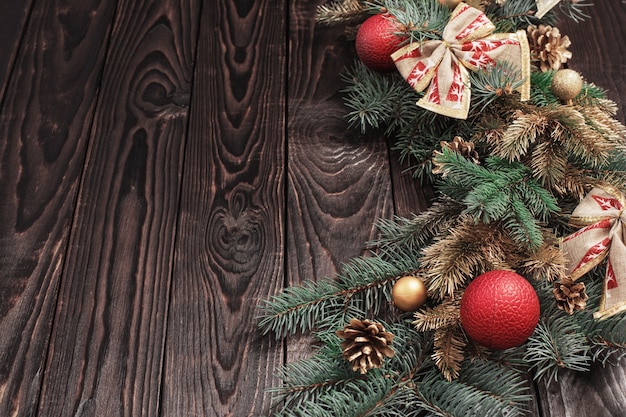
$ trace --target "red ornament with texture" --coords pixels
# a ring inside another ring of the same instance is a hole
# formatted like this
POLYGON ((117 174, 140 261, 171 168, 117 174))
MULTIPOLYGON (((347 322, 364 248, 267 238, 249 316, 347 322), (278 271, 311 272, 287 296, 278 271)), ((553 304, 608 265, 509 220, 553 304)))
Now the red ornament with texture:
POLYGON ((370 17, 364 21, 357 32, 355 45, 357 54, 360 60, 369 68, 378 72, 393 72, 396 68, 391 56, 401 45, 404 38, 395 34, 400 31, 400 25, 396 19, 390 14, 378 14, 370 17))
POLYGON ((475 342, 481 345, 494 350, 501 350, 511 348, 523 344, 533 332, 538 322, 540 314, 540 306, 538 297, 532 285, 523 277, 511 271, 503 270, 494 270, 481 275, 473 280, 467 287, 461 300, 460 309, 460 316, 462 327, 470 338, 475 342))

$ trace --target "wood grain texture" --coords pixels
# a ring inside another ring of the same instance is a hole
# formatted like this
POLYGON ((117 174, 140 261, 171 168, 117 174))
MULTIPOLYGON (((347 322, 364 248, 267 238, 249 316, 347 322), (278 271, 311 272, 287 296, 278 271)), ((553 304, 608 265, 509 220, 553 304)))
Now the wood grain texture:
POLYGON ((14 64, 15 58, 21 44, 21 39, 26 27, 26 22, 31 10, 32 0, 27 0, 23 1, 3 1, 0 5, 0 41, 0 71, 0 104, 3 98, 9 76, 14 64))
POLYGON ((573 45, 569 48, 573 54, 572 59, 568 61, 568 66, 582 74, 586 81, 592 82, 606 90, 609 98, 617 102, 619 106, 617 117, 623 123, 626 119, 626 100, 624 96, 626 89, 626 29, 626 2, 618 0, 593 1, 593 6, 583 9, 591 17, 580 23, 575 23, 568 19, 563 19, 559 27, 563 35, 568 35, 573 45))
POLYGON ((184 147, 200 4, 196 1, 166 0, 127 0, 118 4, 88 151, 54 323, 38 416, 158 416, 159 410, 163 350, 184 147))
MULTIPOLYGON (((607 90, 607 95, 619 105, 617 117, 623 124, 626 120, 626 99, 623 94, 626 90, 626 26, 626 4, 619 0, 594 1, 594 6, 586 9, 591 18, 582 23, 577 24, 564 20, 559 26, 563 35, 568 35, 573 43, 569 49, 573 52, 573 57, 568 63, 570 67, 580 72, 588 82, 592 82, 607 90)), ((622 360, 613 366, 602 367, 595 364, 590 373, 563 372, 556 383, 538 385, 543 417, 620 417, 626 415, 626 361, 622 360)))
POLYGON ((264 390, 276 383, 272 375, 282 356, 282 350, 272 339, 260 337, 255 319, 257 302, 275 292, 284 280, 284 206, 286 18, 284 1, 269 0, 251 1, 240 0, 206 4, 202 11, 199 44, 181 200, 180 219, 168 322, 162 408, 164 416, 259 416, 269 413, 269 399, 264 390))
MULTIPOLYGON (((339 76, 355 59, 353 42, 347 40, 341 26, 329 27, 315 24, 316 6, 322 2, 292 1, 290 9, 289 45, 288 154, 287 211, 287 285, 295 285, 321 278, 335 278, 342 264, 366 252, 365 243, 376 236, 375 220, 382 217, 388 218, 392 214, 391 182, 388 164, 389 160, 385 140, 379 135, 364 136, 349 128, 345 119, 346 109, 338 91, 342 83, 339 76)), ((311 337, 292 337, 287 342, 287 362, 311 356, 311 337)))
POLYGON ((344 262, 363 253, 365 243, 376 236, 375 221, 381 217, 389 217, 392 211, 391 186, 386 141, 379 135, 363 136, 347 125, 345 118, 346 109, 337 90, 341 86, 340 75, 346 66, 352 65, 354 58, 353 43, 346 40, 341 27, 314 26, 316 3, 293 1, 291 8, 290 35, 288 154, 288 247, 289 283, 293 284, 312 279, 334 277, 344 262))
POLYGON ((0 298, 0 416, 29 416, 34 414, 40 389, 53 314, 56 306, 58 289, 81 170, 83 166, 98 84, 105 54, 105 43, 109 29, 114 5, 96 1, 39 2, 34 9, 25 32, 23 44, 7 87, 0 119, 0 298))

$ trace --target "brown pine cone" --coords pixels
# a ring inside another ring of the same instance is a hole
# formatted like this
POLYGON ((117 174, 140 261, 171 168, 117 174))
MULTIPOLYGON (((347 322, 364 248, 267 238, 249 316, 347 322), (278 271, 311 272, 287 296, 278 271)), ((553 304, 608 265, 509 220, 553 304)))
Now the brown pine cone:
POLYGON ((588 299, 585 289, 585 284, 581 282, 577 283, 569 278, 565 278, 559 282, 555 282, 553 291, 557 304, 558 308, 571 315, 576 311, 583 310, 586 306, 586 302, 588 299))
MULTIPOLYGON (((446 142, 444 141, 440 142, 441 149, 446 148, 460 154, 467 159, 477 164, 479 163, 479 156, 475 149, 475 144, 470 141, 466 141, 459 136, 455 136, 452 142, 446 142)), ((441 174, 441 166, 433 162, 432 174, 441 174)), ((435 151, 435 155, 436 155, 438 151, 435 151)))
POLYGON ((527 33, 531 54, 531 62, 539 68, 543 73, 552 70, 557 70, 572 57, 572 53, 566 49, 572 44, 567 36, 561 36, 559 28, 546 25, 539 25, 539 27, 530 24, 527 29, 527 33))
POLYGON ((348 325, 342 330, 338 330, 336 334, 345 340, 340 344, 343 349, 343 357, 352 364, 353 371, 358 371, 364 375, 368 370, 381 367, 385 357, 393 357, 394 351, 390 347, 394 337, 392 333, 386 332, 381 324, 367 320, 352 319, 348 325))

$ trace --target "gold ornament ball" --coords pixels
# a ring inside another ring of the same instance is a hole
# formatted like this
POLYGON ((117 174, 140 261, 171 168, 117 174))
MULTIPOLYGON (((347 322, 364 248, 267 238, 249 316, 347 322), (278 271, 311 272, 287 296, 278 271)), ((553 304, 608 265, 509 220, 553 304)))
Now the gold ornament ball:
POLYGON ((440 4, 448 6, 450 9, 454 9, 462 0, 438 0, 438 1, 440 4))
POLYGON ((583 81, 581 75, 575 71, 570 69, 562 69, 555 73, 552 80, 551 87, 552 92, 560 99, 566 101, 570 101, 576 97, 581 92, 583 85, 583 81))
POLYGON ((396 281, 392 289, 392 301, 397 308, 403 311, 412 311, 416 310, 424 304, 427 298, 427 290, 425 284, 421 279, 414 276, 405 276, 396 281))

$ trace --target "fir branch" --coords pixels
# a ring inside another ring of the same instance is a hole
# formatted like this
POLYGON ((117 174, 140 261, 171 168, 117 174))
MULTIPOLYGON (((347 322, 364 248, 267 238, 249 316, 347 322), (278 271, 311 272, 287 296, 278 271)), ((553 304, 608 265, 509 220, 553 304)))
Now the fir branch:
POLYGON ((614 150, 614 144, 611 136, 604 136, 601 131, 596 130, 589 124, 587 119, 574 107, 563 106, 553 114, 559 122, 554 126, 553 137, 561 143, 566 151, 572 156, 581 160, 585 164, 595 168, 600 168, 606 164, 609 158, 610 152, 614 150), (561 132, 566 133, 561 136, 561 132))
POLYGON ((441 39, 444 29, 448 22, 450 14, 450 10, 445 6, 436 1, 410 0, 385 0, 385 9, 396 18, 401 25, 407 28, 409 37, 409 42, 422 42, 428 39, 441 39))
POLYGON ((341 0, 326 4, 319 5, 317 9, 316 21, 321 24, 330 25, 345 23, 353 23, 363 21, 371 12, 371 7, 359 0, 341 0))
POLYGON ((464 356, 464 350, 466 343, 464 335, 459 324, 438 328, 434 333, 434 347, 432 357, 435 364, 446 380, 451 381, 458 378, 461 366, 464 356))
POLYGON ((341 385, 332 391, 318 396, 314 400, 307 400, 290 409, 282 410, 280 414, 275 414, 285 417, 369 417, 378 416, 396 416, 412 412, 407 406, 412 403, 414 395, 412 391, 406 387, 396 385, 394 380, 379 372, 368 372, 367 378, 354 380, 341 385))
POLYGON ((441 300, 447 297, 452 297, 471 277, 476 276, 486 270, 487 266, 485 261, 481 254, 482 237, 471 219, 464 217, 456 227, 446 236, 437 238, 434 243, 422 250, 422 277, 425 281, 428 289, 429 295, 435 299, 441 300))
POLYGON ((503 230, 499 223, 489 224, 476 223, 467 216, 460 216, 457 224, 449 233, 436 239, 434 243, 423 249, 421 264, 422 268, 420 276, 425 279, 430 296, 441 301, 447 297, 456 297, 456 292, 472 278, 492 269, 510 269, 519 262, 520 249, 503 230))
POLYGON ((426 245, 435 236, 445 230, 449 229, 452 223, 461 212, 463 210, 463 206, 457 202, 443 196, 438 199, 426 210, 409 218, 396 217, 392 220, 386 219, 379 220, 377 224, 380 235, 377 239, 371 242, 371 245, 375 247, 387 248, 404 247, 411 251, 417 251, 426 245))
MULTIPOLYGON (((503 365, 493 360, 477 359, 465 360, 460 371, 459 382, 479 388, 482 391, 490 393, 494 401, 499 402, 503 409, 510 405, 512 413, 523 413, 523 407, 533 399, 530 386, 523 373, 513 367, 503 365)), ((509 355, 510 360, 515 361, 515 356, 512 354, 509 355)))
POLYGON ((566 266, 567 260, 564 253, 560 250, 556 237, 544 230, 544 244, 538 249, 527 254, 519 269, 523 274, 532 278, 537 281, 544 280, 551 282, 558 281, 566 277, 566 266))
POLYGON ((602 295, 603 287, 604 273, 606 266, 603 264, 590 273, 586 282, 586 291, 589 297, 586 309, 578 313, 573 317, 594 348, 593 356, 595 360, 601 357, 606 357, 620 347, 626 347, 626 315, 622 314, 615 315, 602 320, 598 320, 593 317, 593 312, 598 309, 602 295))
POLYGON ((581 22, 590 17, 584 10, 587 7, 593 6, 593 4, 585 2, 585 0, 568 0, 566 1, 561 1, 559 4, 559 10, 565 15, 571 19, 575 22, 581 22))
POLYGON ((472 111, 480 113, 500 98, 517 94, 515 90, 521 86, 524 82, 523 78, 520 71, 515 69, 508 61, 503 61, 484 69, 470 72, 470 77, 472 89, 472 111))
POLYGON ((568 168, 568 164, 567 155, 563 152, 562 147, 552 141, 546 141, 539 144, 533 149, 531 159, 530 166, 532 170, 534 178, 538 180, 543 187, 554 190, 563 194, 564 188, 561 184, 565 178, 565 173, 568 168))
POLYGON ((516 0, 514 1, 507 1, 500 5, 493 3, 485 11, 495 25, 497 32, 513 32, 520 29, 526 29, 530 24, 534 24, 538 25, 540 22, 545 24, 552 25, 556 22, 553 15, 546 15, 541 21, 535 17, 536 10, 536 4, 535 0, 516 0))
POLYGON ((458 381, 448 381, 437 371, 427 374, 417 387, 417 395, 420 407, 435 416, 448 417, 500 417, 504 415, 511 416, 521 416, 525 413, 521 404, 528 400, 527 389, 519 374, 517 375, 512 371, 488 366, 482 367, 482 363, 475 361, 462 367, 461 374, 458 381), (474 368, 481 371, 482 376, 478 373, 470 375, 466 374, 467 370, 474 368), (494 390, 493 392, 480 386, 489 381, 494 390))
POLYGON ((260 315, 256 318, 260 321, 258 325, 263 335, 273 332, 277 339, 288 335, 292 335, 299 331, 303 333, 314 328, 319 321, 327 317, 337 318, 343 309, 342 290, 335 281, 327 280, 305 283, 300 286, 285 288, 280 293, 269 298, 259 305, 260 315))
MULTIPOLYGON (((551 86, 552 79, 556 71, 539 72, 541 71, 535 71, 531 73, 531 103, 539 107, 546 107, 552 105, 557 105, 560 101, 552 91, 551 86)), ((584 93, 581 95, 587 97, 584 93)))
POLYGON ((287 288, 260 304, 259 327, 263 334, 274 333, 278 338, 329 326, 335 327, 339 324, 347 322, 346 317, 362 317, 377 316, 390 300, 391 287, 394 281, 408 271, 416 270, 419 266, 419 255, 410 251, 397 250, 392 253, 384 252, 367 257, 358 257, 343 266, 341 274, 334 280, 323 279, 316 282, 287 288))
POLYGON ((412 323, 415 327, 417 331, 422 332, 430 331, 459 324, 459 314, 460 296, 455 299, 448 297, 444 299, 441 303, 432 308, 428 307, 417 311, 414 315, 415 320, 412 323))
POLYGON ((370 70, 361 61, 356 61, 353 67, 341 76, 348 86, 342 91, 344 95, 344 103, 350 110, 347 114, 348 121, 351 127, 359 126, 363 134, 369 129, 377 129, 383 126, 403 126, 407 124, 404 119, 407 108, 417 107, 413 104, 419 97, 398 74, 393 77, 370 70))
POLYGON ((528 340, 524 358, 531 366, 531 371, 535 373, 533 377, 537 380, 545 376, 549 381, 556 380, 559 369, 568 369, 576 371, 585 371, 589 369, 590 359, 588 342, 580 328, 569 316, 555 312, 549 317, 545 317, 541 319, 534 332, 528 340))
POLYGON ((327 394, 338 387, 352 382, 356 380, 363 380, 365 377, 352 371, 345 360, 341 357, 342 353, 339 342, 335 340, 335 343, 327 345, 311 358, 294 362, 287 364, 278 370, 277 377, 282 381, 282 385, 269 391, 274 394, 273 401, 277 406, 280 402, 282 410, 291 408, 310 400, 315 400, 318 396, 327 394))
POLYGON ((444 177, 439 189, 453 199, 462 200, 466 207, 464 213, 472 216, 478 222, 487 224, 500 221, 505 225, 516 242, 526 245, 530 248, 538 248, 543 242, 539 223, 547 220, 550 215, 558 211, 559 207, 554 197, 537 183, 528 177, 528 169, 520 163, 510 163, 498 158, 488 158, 484 168, 465 159, 459 154, 444 148, 442 152, 438 152, 434 159, 440 167, 444 177))
POLYGON ((535 143, 540 136, 546 131, 549 125, 549 120, 546 114, 539 109, 531 110, 527 112, 518 111, 513 114, 512 121, 504 131, 502 136, 493 149, 493 155, 498 156, 509 161, 520 161, 528 152, 531 145, 535 143))

